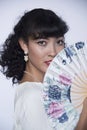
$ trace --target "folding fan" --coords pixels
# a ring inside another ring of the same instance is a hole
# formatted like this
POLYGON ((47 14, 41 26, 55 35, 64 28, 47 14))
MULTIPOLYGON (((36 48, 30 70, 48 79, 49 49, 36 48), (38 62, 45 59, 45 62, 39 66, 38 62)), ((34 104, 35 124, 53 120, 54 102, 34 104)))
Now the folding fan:
POLYGON ((80 113, 81 113, 83 105, 83 100, 84 102, 85 97, 87 97, 87 56, 87 47, 86 43, 82 42, 78 42, 63 49, 53 60, 48 68, 44 78, 44 85, 43 92, 44 104, 46 112, 49 118, 52 123, 53 128, 56 130, 74 130, 75 127, 78 121, 80 113))

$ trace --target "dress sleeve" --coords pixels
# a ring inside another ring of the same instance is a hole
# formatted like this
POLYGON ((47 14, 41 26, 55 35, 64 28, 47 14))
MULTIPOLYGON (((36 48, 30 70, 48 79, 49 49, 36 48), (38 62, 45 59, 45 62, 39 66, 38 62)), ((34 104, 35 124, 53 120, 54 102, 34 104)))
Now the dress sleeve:
POLYGON ((18 94, 16 93, 15 103, 14 108, 15 106, 14 111, 14 115, 15 121, 14 126, 14 130, 52 130, 52 129, 46 114, 45 111, 43 104, 42 94, 41 87, 35 86, 37 87, 31 86, 33 87, 25 87, 27 86, 23 87, 18 94))
POLYGON ((14 125, 13 130, 33 130, 31 127, 30 129, 31 125, 31 117, 30 119, 31 114, 30 116, 31 111, 31 107, 28 106, 31 106, 32 103, 30 94, 28 94, 24 91, 23 93, 19 94, 16 93, 14 107, 14 125))
POLYGON ((24 114, 23 106, 22 97, 16 101, 14 111, 14 123, 13 130, 22 130, 21 121, 21 116, 23 119, 23 112, 24 114))
POLYGON ((21 89, 23 90, 19 92, 21 93, 16 94, 14 109, 14 118, 15 122, 14 120, 15 124, 14 122, 14 129, 12 130, 41 130, 43 123, 43 119, 44 121, 43 115, 44 115, 42 111, 42 104, 40 103, 43 103, 39 100, 41 100, 40 97, 40 90, 39 92, 38 88, 29 87, 27 88, 23 89, 25 90, 21 89))

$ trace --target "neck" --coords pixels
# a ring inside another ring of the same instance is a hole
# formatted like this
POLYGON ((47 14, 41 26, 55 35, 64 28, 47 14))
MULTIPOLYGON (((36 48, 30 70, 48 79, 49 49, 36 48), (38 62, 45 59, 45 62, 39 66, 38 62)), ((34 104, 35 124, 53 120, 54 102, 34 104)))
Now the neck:
POLYGON ((43 75, 41 74, 35 74, 31 73, 28 71, 24 71, 24 75, 22 81, 37 82, 43 82, 44 73, 43 75))
POLYGON ((31 82, 43 82, 44 74, 46 74, 42 72, 35 68, 32 64, 28 63, 26 65, 26 70, 25 68, 23 79, 24 79, 31 82))

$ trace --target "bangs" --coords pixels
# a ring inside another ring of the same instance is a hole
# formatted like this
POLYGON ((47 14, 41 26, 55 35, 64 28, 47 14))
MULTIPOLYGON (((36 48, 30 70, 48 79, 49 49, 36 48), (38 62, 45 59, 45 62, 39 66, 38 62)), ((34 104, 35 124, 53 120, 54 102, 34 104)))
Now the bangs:
POLYGON ((48 13, 43 12, 43 13, 40 14, 40 12, 36 18, 35 15, 33 19, 32 17, 30 31, 30 37, 31 35, 33 39, 35 39, 47 37, 57 37, 64 36, 64 35, 68 30, 68 26, 67 26, 65 21, 64 21, 59 17, 58 17, 54 14, 50 12, 51 13, 46 14, 48 13))
POLYGON ((34 26, 34 30, 33 28, 30 34, 30 37, 32 37, 32 39, 47 38, 48 37, 59 37, 64 36, 64 34, 69 30, 65 27, 67 26, 62 26, 62 27, 58 25, 59 26, 53 25, 50 26, 50 25, 45 26, 41 25, 43 26, 39 25, 35 27, 34 26))
POLYGON ((31 11, 30 13, 26 13, 26 18, 23 19, 24 24, 26 22, 25 26, 23 23, 22 26, 22 35, 23 33, 22 37, 26 38, 28 42, 28 39, 29 37, 33 39, 45 38, 50 37, 57 37, 64 36, 64 34, 68 31, 68 27, 65 21, 62 20, 62 18, 58 17, 56 14, 49 10, 38 9, 38 11, 36 10, 31 11))

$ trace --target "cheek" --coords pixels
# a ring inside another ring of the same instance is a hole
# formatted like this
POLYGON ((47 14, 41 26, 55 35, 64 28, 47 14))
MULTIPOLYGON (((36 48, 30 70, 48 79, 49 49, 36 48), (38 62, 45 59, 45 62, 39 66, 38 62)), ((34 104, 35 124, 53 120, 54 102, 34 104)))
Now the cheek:
POLYGON ((61 46, 57 48, 56 51, 58 53, 65 48, 63 47, 65 46, 61 46))
POLYGON ((36 61, 41 59, 43 56, 44 58, 44 56, 41 49, 39 49, 35 48, 35 50, 33 47, 31 50, 30 48, 29 55, 29 59, 34 60, 36 61))

